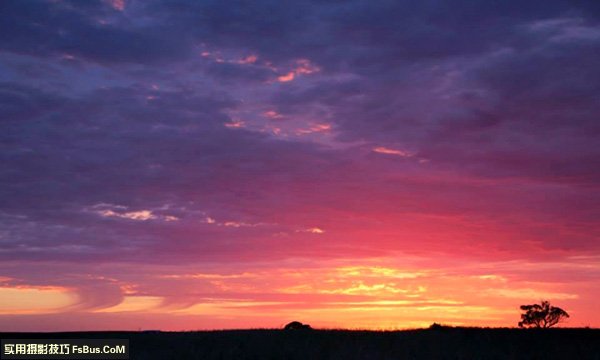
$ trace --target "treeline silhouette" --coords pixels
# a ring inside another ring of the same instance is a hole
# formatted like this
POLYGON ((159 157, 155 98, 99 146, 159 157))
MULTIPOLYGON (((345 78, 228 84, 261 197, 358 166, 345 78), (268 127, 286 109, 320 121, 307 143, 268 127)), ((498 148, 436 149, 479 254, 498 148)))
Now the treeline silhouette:
POLYGON ((136 332, 90 332, 25 334, 21 333, 0 333, 0 338, 124 338, 130 341, 130 359, 151 360, 186 359, 227 360, 231 359, 242 360, 284 359, 289 360, 322 359, 336 360, 369 359, 592 359, 600 360, 600 329, 565 328, 547 329, 570 317, 565 311, 543 300, 541 304, 521 305, 521 320, 517 325, 531 329, 507 328, 462 328, 433 323, 428 329, 395 331, 314 330, 310 325, 293 321, 278 329, 236 330, 185 332, 162 332, 157 330, 136 332))
POLYGON ((600 329, 569 329, 565 328, 545 329, 454 328, 440 325, 429 329, 398 331, 379 331, 317 330, 302 331, 268 330, 249 330, 182 332, 106 332, 47 334, 0 334, 1 338, 124 338, 130 341, 130 360, 204 359, 209 360, 262 360, 277 359, 296 360, 319 359, 341 360, 378 359, 600 359, 600 329))

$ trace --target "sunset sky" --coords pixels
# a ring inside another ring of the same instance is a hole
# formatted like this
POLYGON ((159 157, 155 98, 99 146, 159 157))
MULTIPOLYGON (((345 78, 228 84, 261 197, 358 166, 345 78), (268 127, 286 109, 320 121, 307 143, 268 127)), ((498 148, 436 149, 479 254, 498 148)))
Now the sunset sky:
POLYGON ((319 328, 406 329, 438 323, 473 326, 517 326, 520 305, 547 299, 572 315, 563 326, 600 326, 600 1, 433 1, 181 1, 33 1, 1 0, 0 9, 0 331, 273 328, 296 319, 319 328))

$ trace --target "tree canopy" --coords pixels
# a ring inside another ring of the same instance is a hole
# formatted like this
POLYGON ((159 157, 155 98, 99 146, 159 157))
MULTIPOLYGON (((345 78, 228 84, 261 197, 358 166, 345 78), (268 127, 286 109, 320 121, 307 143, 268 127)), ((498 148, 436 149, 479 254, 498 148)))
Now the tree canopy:
POLYGON ((563 321, 569 317, 568 313, 561 308, 553 306, 547 301, 542 301, 541 304, 523 305, 519 307, 526 313, 521 314, 521 320, 518 324, 519 327, 549 328, 563 321))

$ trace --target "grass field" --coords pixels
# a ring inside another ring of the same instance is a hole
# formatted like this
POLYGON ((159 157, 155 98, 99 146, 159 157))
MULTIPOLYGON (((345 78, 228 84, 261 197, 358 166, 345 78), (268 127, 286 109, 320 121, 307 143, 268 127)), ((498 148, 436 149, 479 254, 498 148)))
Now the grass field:
POLYGON ((536 330, 472 328, 444 328, 437 329, 390 331, 304 330, 238 330, 183 332, 81 332, 59 333, 0 333, 0 338, 124 338, 130 341, 130 359, 150 360, 181 359, 299 359, 530 359, 600 359, 600 329, 558 329, 536 330))

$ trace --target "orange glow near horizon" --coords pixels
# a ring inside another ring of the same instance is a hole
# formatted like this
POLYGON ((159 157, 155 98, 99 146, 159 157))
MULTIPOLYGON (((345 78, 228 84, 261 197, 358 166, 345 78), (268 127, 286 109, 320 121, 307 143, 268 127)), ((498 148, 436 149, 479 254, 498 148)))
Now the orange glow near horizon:
MULTIPOLYGON (((239 273, 165 273, 152 275, 145 284, 121 285, 123 296, 116 305, 86 309, 72 302, 73 296, 67 294, 64 289, 3 289, 2 313, 34 314, 54 311, 63 306, 62 316, 76 316, 83 318, 102 314, 114 329, 128 329, 133 322, 147 328, 160 319, 160 328, 166 330, 183 330, 225 328, 273 328, 293 319, 307 322, 318 328, 381 329, 400 329, 424 327, 434 322, 458 326, 491 326, 514 327, 519 317, 519 305, 542 299, 550 299, 557 305, 569 310, 573 304, 580 303, 581 313, 571 313, 576 320, 563 326, 585 326, 587 321, 595 321, 594 304, 582 298, 570 284, 535 282, 520 279, 514 273, 527 268, 527 263, 505 263, 489 264, 488 270, 426 268, 413 265, 394 266, 392 259, 376 259, 359 265, 346 263, 328 267, 260 269, 239 273), (116 320, 124 317, 130 319, 125 323, 116 320), (582 300, 589 302, 581 306, 582 300)), ((598 268, 591 258, 577 265, 598 268)))
POLYGON ((61 287, 43 286, 16 286, 14 287, 0 287, 0 315, 29 315, 53 313, 60 313, 77 301, 77 296, 67 289, 61 287))

